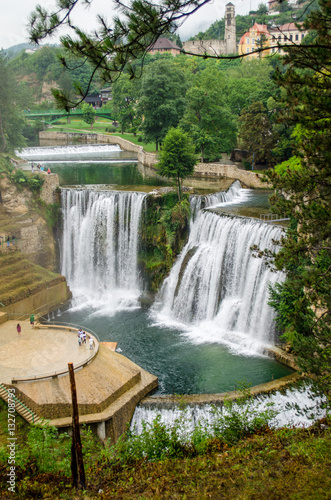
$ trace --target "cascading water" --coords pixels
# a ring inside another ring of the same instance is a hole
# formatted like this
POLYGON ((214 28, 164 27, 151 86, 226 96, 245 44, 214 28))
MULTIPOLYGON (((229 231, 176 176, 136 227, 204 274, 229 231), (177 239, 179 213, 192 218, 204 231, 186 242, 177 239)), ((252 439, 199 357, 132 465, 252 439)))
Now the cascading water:
POLYGON ((108 313, 137 304, 137 299, 140 293, 141 286, 137 266, 138 232, 145 194, 133 192, 122 192, 62 189, 62 203, 64 219, 62 246, 62 272, 66 277, 75 296, 80 296, 80 304, 86 306, 86 302, 94 306, 106 308, 108 313))
POLYGON ((23 158, 32 161, 41 161, 51 159, 69 158, 72 160, 75 156, 95 158, 101 153, 103 154, 107 153, 121 152, 120 146, 116 144, 98 145, 88 144, 90 145, 73 145, 48 147, 31 147, 22 149, 18 154, 23 158))
POLYGON ((190 198, 191 216, 192 220, 194 220, 199 211, 204 208, 221 205, 225 203, 227 204, 238 201, 242 202, 245 197, 245 193, 249 193, 249 190, 243 190, 239 181, 235 181, 230 187, 227 191, 223 191, 215 193, 204 195, 191 195, 190 198))
POLYGON ((260 248, 274 250, 271 240, 280 240, 282 228, 261 223, 252 219, 220 215, 207 211, 200 211, 190 229, 189 240, 164 283, 160 293, 160 299, 154 308, 158 322, 186 329, 188 337, 194 342, 220 342, 241 350, 259 351, 263 345, 273 343, 274 338, 273 311, 268 305, 268 284, 281 280, 282 276, 278 273, 273 273, 262 259, 253 258, 251 247, 256 244, 260 248))
MULTIPOLYGON (((253 403, 249 400, 244 408, 236 407, 237 411, 245 413, 245 409, 249 404, 252 410, 247 412, 244 418, 249 418, 250 413, 254 416, 254 410, 259 413, 271 408, 276 415, 269 421, 270 428, 278 428, 286 426, 309 427, 313 422, 326 416, 327 412, 325 407, 326 397, 318 393, 311 382, 298 387, 293 387, 281 392, 277 391, 271 394, 262 394, 256 397, 253 403)), ((190 439, 194 428, 200 425, 212 435, 212 427, 219 413, 227 413, 227 409, 221 404, 181 405, 170 404, 164 406, 155 404, 141 403, 136 407, 130 427, 131 431, 136 434, 141 434, 143 430, 143 423, 149 427, 158 415, 161 423, 170 428, 181 422, 180 434, 183 441, 190 439)))

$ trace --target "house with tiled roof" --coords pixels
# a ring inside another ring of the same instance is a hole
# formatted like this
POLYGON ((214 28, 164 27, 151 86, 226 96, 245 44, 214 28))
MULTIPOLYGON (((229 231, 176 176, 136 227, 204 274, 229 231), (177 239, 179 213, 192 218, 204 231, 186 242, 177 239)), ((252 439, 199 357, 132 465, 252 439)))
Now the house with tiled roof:
POLYGON ((250 54, 249 58, 266 57, 264 56, 269 55, 269 50, 265 50, 261 53, 257 52, 257 49, 269 46, 269 38, 270 38, 268 30, 267 25, 255 23, 241 38, 239 42, 239 47, 238 51, 239 55, 250 54))
POLYGON ((167 38, 159 38, 154 44, 150 45, 148 49, 147 49, 149 53, 153 55, 157 53, 170 53, 174 56, 180 54, 181 50, 181 48, 177 46, 178 45, 167 38))
POLYGON ((295 44, 300 44, 308 32, 308 30, 302 30, 303 23, 298 23, 290 22, 292 23, 287 23, 281 26, 276 27, 269 29, 270 37, 270 53, 273 53, 277 51, 280 53, 283 53, 282 49, 278 47, 278 44, 284 45, 295 44))
POLYGON ((284 55, 284 50, 278 45, 300 44, 309 30, 302 30, 303 23, 296 23, 292 22, 276 27, 276 26, 268 29, 267 25, 263 25, 255 23, 241 38, 239 44, 239 55, 249 54, 248 59, 259 57, 262 58, 277 52, 284 55), (257 50, 262 47, 266 49, 259 53, 257 50))

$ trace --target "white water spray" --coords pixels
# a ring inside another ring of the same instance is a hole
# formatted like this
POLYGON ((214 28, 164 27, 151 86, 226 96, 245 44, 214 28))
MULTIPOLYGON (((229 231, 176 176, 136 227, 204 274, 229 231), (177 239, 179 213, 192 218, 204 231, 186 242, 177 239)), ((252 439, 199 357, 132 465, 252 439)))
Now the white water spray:
POLYGON ((77 156, 94 158, 101 154, 103 155, 109 153, 111 154, 123 151, 118 144, 109 144, 99 145, 90 144, 86 145, 76 145, 58 146, 34 147, 24 148, 16 154, 23 158, 32 161, 40 161, 44 160, 66 158, 73 159, 77 156))

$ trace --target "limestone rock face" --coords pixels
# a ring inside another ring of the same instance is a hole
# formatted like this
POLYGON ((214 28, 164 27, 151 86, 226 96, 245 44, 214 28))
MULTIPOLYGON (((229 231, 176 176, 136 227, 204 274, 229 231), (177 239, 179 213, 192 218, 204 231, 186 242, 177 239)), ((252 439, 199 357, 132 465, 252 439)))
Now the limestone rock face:
POLYGON ((0 188, 2 207, 8 214, 19 215, 23 215, 27 214, 29 210, 28 203, 32 199, 32 194, 29 190, 25 189, 18 191, 16 186, 6 177, 2 177, 0 180, 0 188))
MULTIPOLYGON (((52 228, 48 226, 47 222, 40 214, 40 209, 34 200, 32 192, 25 188, 18 190, 16 185, 10 182, 11 181, 5 176, 0 179, 0 235, 5 238, 15 236, 17 239, 17 248, 24 254, 34 263, 42 266, 50 270, 55 271, 57 266, 56 251, 56 246, 52 228)), ((54 203, 55 199, 55 190, 58 185, 58 175, 52 174, 45 177, 45 182, 40 195, 40 198, 47 203, 54 203)), ((3 247, 4 251, 14 251, 16 247, 11 246, 8 250, 7 247, 3 247)))

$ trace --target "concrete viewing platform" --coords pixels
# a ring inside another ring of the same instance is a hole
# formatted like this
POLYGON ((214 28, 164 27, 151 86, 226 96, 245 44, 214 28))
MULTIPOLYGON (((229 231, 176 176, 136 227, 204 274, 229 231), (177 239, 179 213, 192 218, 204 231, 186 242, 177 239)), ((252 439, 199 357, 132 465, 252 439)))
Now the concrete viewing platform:
POLYGON ((85 361, 91 354, 88 343, 79 346, 77 336, 73 331, 70 335, 66 329, 44 329, 32 328, 28 321, 20 322, 22 330, 19 336, 16 329, 17 321, 8 321, 0 325, 0 383, 10 384, 13 378, 16 379, 39 377, 53 373, 67 370, 69 361, 73 362, 75 366, 85 361))
POLYGON ((70 385, 68 370, 68 362, 73 362, 75 374, 80 422, 94 426, 100 438, 110 437, 114 442, 125 431, 127 423, 131 420, 136 404, 153 389, 157 386, 157 378, 114 350, 116 343, 95 341, 94 349, 90 349, 89 343, 78 345, 77 329, 53 325, 44 325, 34 328, 26 321, 20 322, 22 329, 20 336, 16 330, 17 321, 8 321, 0 325, 0 383, 7 388, 15 388, 15 397, 38 417, 49 420, 51 424, 64 428, 71 426, 72 413, 70 385))

